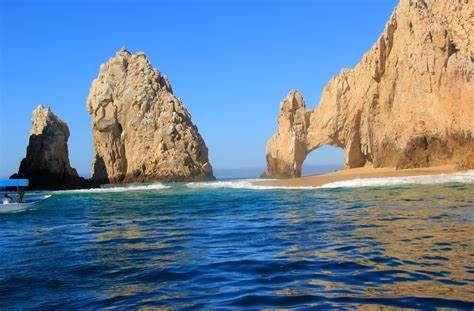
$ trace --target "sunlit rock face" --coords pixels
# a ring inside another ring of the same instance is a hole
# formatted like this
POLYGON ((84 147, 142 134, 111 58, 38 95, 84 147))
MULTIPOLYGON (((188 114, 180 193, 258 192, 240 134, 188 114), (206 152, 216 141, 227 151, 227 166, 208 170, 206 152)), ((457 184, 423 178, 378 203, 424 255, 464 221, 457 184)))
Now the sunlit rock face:
POLYGON ((317 109, 307 111, 301 94, 292 91, 282 103, 277 131, 267 145, 268 175, 278 177, 293 177, 301 175, 301 165, 308 153, 324 144, 343 148, 345 152, 345 168, 365 166, 408 168, 453 164, 463 167, 474 167, 474 86, 473 5, 467 1, 401 0, 388 22, 383 33, 372 48, 353 69, 344 69, 326 85, 317 109))
POLYGON ((192 123, 190 115, 178 98, 174 96, 169 81, 158 70, 153 68, 145 54, 140 52, 133 54, 123 48, 105 64, 101 65, 98 77, 93 81, 87 102, 87 109, 92 119, 95 156, 92 168, 92 178, 101 182, 118 183, 154 181, 187 181, 213 179, 212 167, 208 159, 208 150, 196 126, 192 123))
POLYGON ((69 129, 66 123, 57 117, 51 110, 40 105, 33 111, 32 122, 32 128, 30 133, 26 156, 21 162, 18 173, 12 176, 12 178, 24 178, 29 179, 29 184, 32 189, 66 189, 83 187, 85 183, 84 179, 79 177, 75 169, 70 166, 67 142, 69 137, 69 129))
POLYGON ((305 159, 308 152, 306 148, 307 133, 306 108, 302 94, 295 90, 290 92, 281 104, 280 109, 280 114, 278 118, 278 130, 269 141, 267 145, 267 161, 268 171, 272 177, 279 177, 283 178, 300 176, 302 164, 305 159))

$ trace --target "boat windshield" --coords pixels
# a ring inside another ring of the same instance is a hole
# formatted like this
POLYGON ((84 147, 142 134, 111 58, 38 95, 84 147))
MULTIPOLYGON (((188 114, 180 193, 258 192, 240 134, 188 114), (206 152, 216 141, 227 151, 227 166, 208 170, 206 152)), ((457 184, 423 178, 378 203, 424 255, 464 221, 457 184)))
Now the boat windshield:
POLYGON ((18 187, 27 187, 28 185, 28 179, 1 179, 0 182, 0 190, 1 188, 18 187))

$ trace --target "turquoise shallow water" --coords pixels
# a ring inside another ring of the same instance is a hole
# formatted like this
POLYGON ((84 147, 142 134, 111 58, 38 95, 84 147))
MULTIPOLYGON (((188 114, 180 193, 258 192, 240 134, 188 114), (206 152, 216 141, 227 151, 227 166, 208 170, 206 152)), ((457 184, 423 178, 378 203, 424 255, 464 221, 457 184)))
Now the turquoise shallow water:
POLYGON ((21 213, 0 215, 0 309, 95 309, 115 306, 121 309, 156 307, 169 307, 179 309, 217 309, 306 308, 310 307, 329 308, 394 307, 473 309, 474 303, 474 184, 451 183, 439 185, 293 190, 265 190, 210 188, 191 188, 183 184, 175 184, 168 188, 118 192, 73 192, 55 193, 53 197, 35 209, 21 213))

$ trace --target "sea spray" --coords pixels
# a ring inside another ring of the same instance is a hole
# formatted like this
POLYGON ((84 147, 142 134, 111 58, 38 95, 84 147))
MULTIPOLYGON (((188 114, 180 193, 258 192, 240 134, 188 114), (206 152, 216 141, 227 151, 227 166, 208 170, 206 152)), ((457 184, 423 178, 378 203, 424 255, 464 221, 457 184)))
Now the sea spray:
POLYGON ((390 186, 418 184, 422 185, 452 183, 474 183, 474 170, 453 173, 415 176, 394 177, 374 178, 359 178, 348 180, 329 183, 319 186, 272 186, 259 184, 263 181, 260 179, 248 179, 230 180, 207 182, 187 183, 186 186, 190 188, 200 189, 201 188, 219 188, 242 189, 265 190, 275 190, 280 189, 293 190, 336 188, 348 188, 369 187, 390 186))
POLYGON ((110 186, 98 188, 84 189, 73 190, 57 191, 54 193, 101 193, 124 192, 135 191, 158 190, 167 189, 171 187, 160 183, 154 183, 150 184, 134 184, 118 186, 110 186))

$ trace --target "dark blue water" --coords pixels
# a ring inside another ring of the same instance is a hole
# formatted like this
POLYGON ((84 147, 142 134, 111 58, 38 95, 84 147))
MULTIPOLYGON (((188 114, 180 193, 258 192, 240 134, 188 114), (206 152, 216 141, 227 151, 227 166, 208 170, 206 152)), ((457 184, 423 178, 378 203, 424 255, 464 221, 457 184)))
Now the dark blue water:
POLYGON ((34 210, 13 214, 0 214, 0 309, 75 309, 169 307, 179 309, 219 309, 306 308, 310 307, 329 308, 393 307, 474 309, 474 184, 347 189, 281 190, 193 189, 179 183, 167 189, 140 191, 101 193, 58 193, 34 210))

